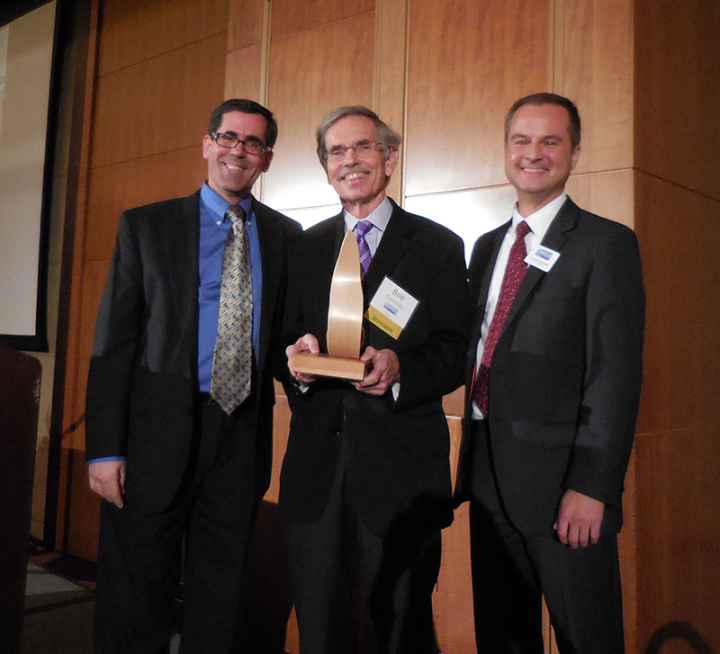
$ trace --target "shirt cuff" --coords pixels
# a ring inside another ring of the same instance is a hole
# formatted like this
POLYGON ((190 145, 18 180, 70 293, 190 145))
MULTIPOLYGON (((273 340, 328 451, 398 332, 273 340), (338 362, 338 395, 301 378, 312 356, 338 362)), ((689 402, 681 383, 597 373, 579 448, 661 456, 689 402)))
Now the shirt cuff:
POLYGON ((126 457, 117 455, 113 455, 115 456, 110 456, 100 457, 92 459, 88 459, 87 462, 89 464, 93 463, 97 463, 111 461, 126 461, 126 457))
POLYGON ((400 392, 400 382, 396 382, 391 386, 391 390, 393 397, 394 402, 397 402, 400 392))

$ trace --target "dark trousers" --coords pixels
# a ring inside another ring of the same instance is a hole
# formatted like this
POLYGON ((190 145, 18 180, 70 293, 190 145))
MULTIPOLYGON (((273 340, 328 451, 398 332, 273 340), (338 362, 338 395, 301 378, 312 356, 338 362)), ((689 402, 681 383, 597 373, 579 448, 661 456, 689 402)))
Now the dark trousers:
POLYGON ((347 444, 344 445, 328 503, 319 521, 305 524, 291 524, 288 528, 289 559, 293 597, 299 626, 301 654, 436 654, 437 650, 432 619, 432 592, 439 572, 441 544, 439 531, 406 525, 381 537, 367 528, 346 495, 346 478, 348 471, 347 444))
POLYGON ((549 535, 524 534, 512 523, 503 506, 493 468, 487 429, 484 422, 474 426, 470 519, 473 590, 477 651, 498 654, 542 654, 541 619, 541 595, 545 596, 561 654, 622 654, 624 647, 620 579, 616 535, 604 534, 598 544, 574 550, 549 535))
POLYGON ((244 571, 249 541, 257 505, 254 489, 254 433, 240 434, 248 442, 239 442, 235 422, 242 407, 228 418, 214 401, 204 399, 199 406, 196 454, 185 485, 176 501, 162 511, 148 512, 130 498, 122 510, 102 502, 100 545, 98 567, 96 625, 96 654, 165 654, 175 626, 173 603, 181 573, 184 579, 184 617, 182 635, 182 654, 222 654, 237 651, 245 637, 244 592, 244 571))

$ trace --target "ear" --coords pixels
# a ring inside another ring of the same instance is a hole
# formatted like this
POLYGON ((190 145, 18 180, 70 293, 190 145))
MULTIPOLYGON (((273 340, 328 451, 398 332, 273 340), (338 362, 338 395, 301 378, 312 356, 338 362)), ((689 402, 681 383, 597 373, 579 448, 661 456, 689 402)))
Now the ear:
POLYGON ((209 156, 209 152, 213 142, 211 138, 208 134, 205 134, 203 138, 202 144, 203 154, 203 158, 207 160, 209 156))
POLYGON ((577 145, 574 149, 571 156, 571 170, 574 170, 577 164, 580 157, 581 151, 581 146, 577 145))
POLYGON ((386 177, 390 178, 395 170, 398 163, 399 156, 398 149, 394 148, 395 149, 388 150, 388 154, 387 158, 384 163, 384 168, 386 177))
POLYGON ((262 173, 267 172, 273 159, 274 152, 271 149, 263 154, 264 162, 262 168, 262 173))

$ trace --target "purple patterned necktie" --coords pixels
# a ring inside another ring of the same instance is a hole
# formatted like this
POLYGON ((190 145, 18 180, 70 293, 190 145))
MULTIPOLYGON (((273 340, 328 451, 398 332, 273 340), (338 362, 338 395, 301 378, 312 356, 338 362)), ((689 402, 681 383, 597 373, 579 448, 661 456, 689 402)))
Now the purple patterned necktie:
POLYGON ((530 230, 529 225, 523 221, 518 223, 515 229, 516 237, 510 251, 494 315, 487 333, 485 340, 481 364, 478 370, 473 389, 472 396, 475 403, 485 416, 487 415, 489 392, 489 372, 495 349, 515 298, 528 267, 524 260, 527 255, 525 243, 525 237, 530 230))
POLYGON ((358 245, 362 278, 366 274, 372 259, 372 256, 368 245, 365 239, 366 234, 375 226, 368 220, 359 220, 356 224, 354 229, 358 245))

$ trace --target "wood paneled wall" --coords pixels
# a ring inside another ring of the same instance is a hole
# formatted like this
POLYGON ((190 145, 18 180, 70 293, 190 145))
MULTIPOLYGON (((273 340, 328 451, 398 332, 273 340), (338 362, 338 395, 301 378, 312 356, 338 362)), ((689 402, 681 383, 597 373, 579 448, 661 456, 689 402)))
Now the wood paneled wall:
POLYGON ((720 280, 720 187, 713 159, 720 146, 720 2, 699 0, 675 3, 664 0, 637 0, 635 31, 635 107, 636 227, 641 241, 648 298, 644 394, 636 446, 638 641, 643 644, 668 623, 684 621, 707 642, 711 651, 720 651, 720 545, 720 521, 716 518, 720 487, 720 313, 716 299, 720 280))
MULTIPOLYGON (((122 208, 193 191, 206 171, 198 148, 209 109, 224 97, 251 97, 268 105, 278 117, 280 133, 272 166, 255 190, 265 203, 309 223, 332 215, 339 204, 315 157, 314 129, 325 112, 340 104, 363 103, 374 108, 404 135, 400 165, 390 193, 408 209, 435 219, 463 235, 469 248, 477 236, 508 219, 514 198, 503 168, 503 116, 512 101, 525 93, 550 89, 574 98, 584 119, 582 157, 568 189, 578 204, 635 228, 641 238, 649 297, 646 381, 637 447, 626 482, 626 522, 621 544, 628 653, 640 652, 656 628, 673 619, 689 619, 716 648, 719 634, 711 616, 720 604, 716 522, 711 510, 720 490, 717 469, 718 419, 712 411, 717 401, 719 312, 703 298, 716 286, 718 240, 710 232, 720 201, 709 163, 712 146, 718 144, 718 5, 715 1, 587 0, 206 0, 97 0, 101 9, 94 102, 88 113, 86 202, 80 205, 76 243, 65 424, 81 416, 94 316, 112 247, 117 218, 122 208)), ((464 506, 444 534, 443 566, 435 598, 437 636, 445 653, 475 652, 470 589, 467 511, 464 506)), ((97 528, 91 519, 95 501, 83 490, 82 432, 67 442, 63 483, 75 508, 60 514, 68 552, 93 559, 97 528)), ((276 409, 274 478, 260 517, 258 562, 277 551, 277 474, 287 438, 288 404, 280 393, 276 409)), ((462 390, 444 399, 454 448, 457 444, 462 390)), ((297 652, 297 635, 291 616, 287 633, 272 636, 290 652, 297 652)), ((284 600, 264 610, 283 622, 290 611, 284 600)), ((555 651, 548 627, 547 652, 555 651)))

